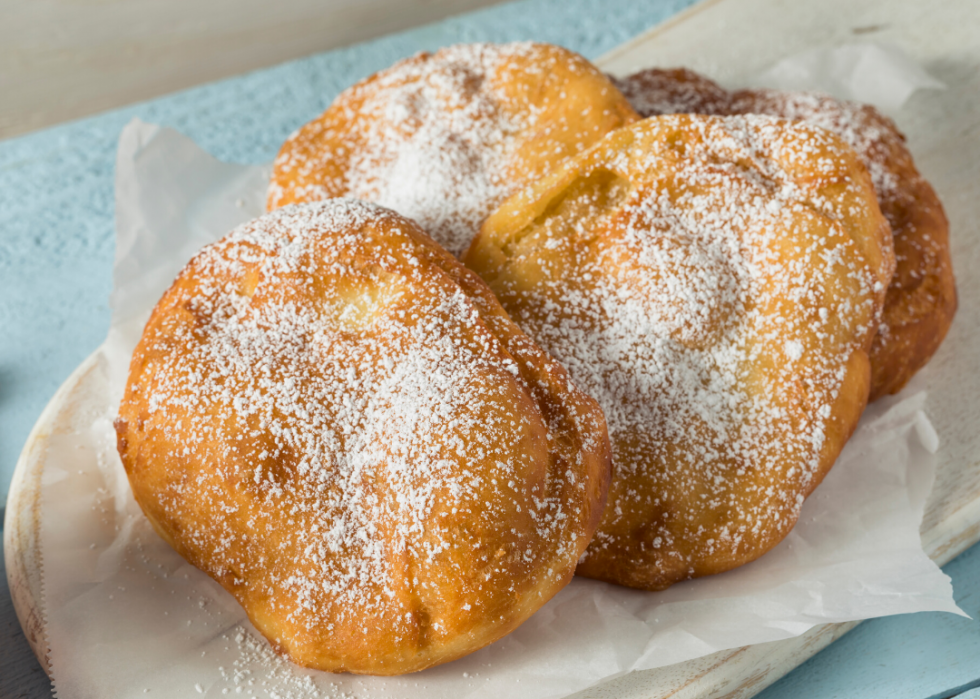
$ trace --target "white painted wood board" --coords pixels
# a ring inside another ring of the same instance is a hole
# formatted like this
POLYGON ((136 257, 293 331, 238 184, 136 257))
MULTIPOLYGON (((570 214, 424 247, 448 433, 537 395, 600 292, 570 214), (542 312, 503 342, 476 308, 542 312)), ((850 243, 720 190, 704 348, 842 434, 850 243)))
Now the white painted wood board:
MULTIPOLYGON (((898 45, 948 85, 947 90, 918 93, 896 118, 922 171, 934 184, 950 217, 953 258, 960 296, 960 310, 944 345, 920 376, 930 389, 927 410, 942 440, 936 484, 928 502, 921 532, 926 552, 941 565, 980 539, 980 276, 974 272, 980 268, 980 43, 974 38, 980 27, 980 2, 949 0, 941 6, 924 6, 912 0, 870 0, 859 5, 852 0, 827 0, 809 5, 778 0, 707 0, 600 59, 601 67, 619 75, 640 67, 687 65, 733 87, 781 57, 808 48, 868 39, 898 45)), ((689 662, 630 675, 581 694, 581 699, 603 697, 697 699, 750 697, 857 625, 849 623, 820 626, 795 639, 725 651, 689 662)), ((85 361, 52 399, 25 446, 11 489, 4 532, 7 571, 18 614, 38 658, 47 667, 40 613, 40 561, 37 551, 37 487, 42 474, 46 441, 69 421, 73 402, 90 378, 91 360, 85 361)))

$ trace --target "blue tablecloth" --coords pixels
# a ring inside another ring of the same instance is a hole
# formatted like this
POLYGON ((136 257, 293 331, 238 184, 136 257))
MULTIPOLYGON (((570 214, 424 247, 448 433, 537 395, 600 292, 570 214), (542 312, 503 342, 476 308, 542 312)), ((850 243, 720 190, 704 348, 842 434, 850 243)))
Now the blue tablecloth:
MULTIPOLYGON (((0 143, 0 502, 4 502, 16 459, 33 423, 57 387, 104 338, 109 324, 108 298, 114 249, 113 206, 113 166, 118 132, 132 117, 177 128, 223 160, 252 163, 270 161, 289 132, 322 111, 338 92, 356 80, 415 52, 458 42, 531 39, 562 44, 592 59, 691 4, 693 0, 527 0, 495 7, 392 36, 277 66, 0 143)), ((935 614, 881 620, 866 624, 766 692, 767 699, 804 696, 947 697, 956 687, 962 692, 980 678, 980 627, 976 622, 935 614)), ((0 601, 0 696, 40 697, 48 694, 47 684, 17 628, 3 578, 0 601)), ((980 615, 980 547, 949 566, 961 607, 980 615)))

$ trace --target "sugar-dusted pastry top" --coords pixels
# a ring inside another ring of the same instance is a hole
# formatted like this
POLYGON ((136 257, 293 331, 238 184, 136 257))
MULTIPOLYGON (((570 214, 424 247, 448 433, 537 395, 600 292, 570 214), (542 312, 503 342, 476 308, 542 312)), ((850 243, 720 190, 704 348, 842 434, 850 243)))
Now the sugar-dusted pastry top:
POLYGON ((487 215, 509 195, 550 171, 556 163, 589 147, 609 131, 639 118, 613 84, 583 57, 560 47, 539 43, 523 42, 503 44, 463 44, 409 58, 360 82, 342 93, 321 116, 305 125, 287 140, 276 159, 268 196, 268 208, 338 196, 354 197, 379 203, 413 219, 439 243, 458 256, 464 251, 487 215))
POLYGON ((870 173, 881 209, 893 230, 897 268, 886 298, 884 314, 871 354, 872 370, 872 400, 885 394, 896 393, 931 358, 943 340, 956 312, 957 298, 950 254, 948 224, 941 203, 930 185, 917 171, 903 136, 892 121, 872 107, 813 93, 770 90, 742 90, 730 93, 703 76, 686 69, 648 69, 615 82, 642 116, 681 113, 725 115, 761 114, 802 121, 831 131, 853 147, 870 173))
POLYGON ((464 260, 484 278, 516 322, 567 367, 574 381, 601 404, 608 422, 613 451, 613 477, 603 520, 578 569, 579 574, 640 588, 661 589, 679 580, 723 571, 756 558, 780 541, 796 522, 802 502, 827 473, 856 424, 869 396, 869 352, 894 266, 889 227, 879 210, 869 176, 850 147, 823 129, 767 117, 672 116, 648 119, 618 130, 544 180, 509 199, 488 219, 464 260))
POLYGON ((609 447, 604 420, 595 402, 571 386, 566 371, 514 326, 485 285, 405 218, 377 206, 352 200, 332 200, 277 210, 238 228, 194 257, 158 303, 134 354, 117 424, 119 451, 137 500, 158 532, 183 556, 214 578, 242 604, 254 624, 276 647, 302 666, 380 675, 410 672, 456 658, 488 644, 516 627, 567 583, 599 520, 609 476, 609 447))

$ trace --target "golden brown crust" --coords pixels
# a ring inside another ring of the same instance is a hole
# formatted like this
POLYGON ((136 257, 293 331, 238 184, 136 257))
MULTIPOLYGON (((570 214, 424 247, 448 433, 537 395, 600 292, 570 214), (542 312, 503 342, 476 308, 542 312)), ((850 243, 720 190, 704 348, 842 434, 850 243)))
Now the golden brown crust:
POLYGON ((462 254, 485 217, 509 195, 550 171, 555 164, 589 147, 608 132, 639 118, 609 80, 581 56, 555 45, 529 43, 457 45, 406 59, 344 91, 321 116, 304 126, 285 142, 276 160, 268 195, 268 208, 332 197, 351 196, 386 205, 416 221, 438 242, 455 254, 462 254))
POLYGON ((897 268, 887 296, 882 324, 870 354, 872 371, 871 399, 898 392, 929 360, 944 339, 957 309, 957 296, 949 249, 948 224, 941 203, 932 188, 917 170, 901 134, 893 122, 869 105, 861 105, 815 94, 769 90, 743 90, 730 93, 703 76, 686 69, 648 69, 615 82, 642 116, 676 113, 727 115, 754 113, 801 120, 832 131, 854 148, 871 174, 881 209, 892 228, 897 268))
POLYGON ((609 443, 599 406, 571 385, 566 372, 514 326, 485 285, 409 221, 382 208, 350 199, 281 209, 239 228, 192 260, 158 303, 134 354, 117 424, 119 452, 137 500, 155 528, 181 555, 214 578, 243 605, 253 623, 275 647, 299 664, 323 670, 376 674, 407 673, 458 658, 512 631, 567 583, 601 516, 609 475, 609 443))
POLYGON ((617 131, 543 181, 512 197, 488 219, 464 260, 486 280, 512 318, 568 368, 574 380, 600 403, 608 420, 614 463, 608 503, 595 538, 578 566, 578 574, 640 588, 661 589, 679 580, 724 571, 756 558, 780 541, 795 523, 802 502, 829 470, 857 423, 867 399, 870 373, 868 355, 894 265, 889 228, 878 208, 868 174, 850 148, 824 130, 766 117, 675 116, 648 119, 617 131))
POLYGON ((731 98, 726 90, 708 78, 686 68, 643 70, 624 78, 612 78, 614 84, 623 94, 642 118, 661 115, 690 113, 710 115, 726 115, 731 98))
POLYGON ((888 290, 882 324, 871 351, 872 373, 871 401, 886 394, 896 394, 932 357, 946 336, 957 309, 958 302, 949 244, 949 225, 940 201, 932 187, 916 170, 903 146, 892 163, 900 184, 890 198, 880 200, 882 211, 892 226, 897 264, 895 276, 888 290))

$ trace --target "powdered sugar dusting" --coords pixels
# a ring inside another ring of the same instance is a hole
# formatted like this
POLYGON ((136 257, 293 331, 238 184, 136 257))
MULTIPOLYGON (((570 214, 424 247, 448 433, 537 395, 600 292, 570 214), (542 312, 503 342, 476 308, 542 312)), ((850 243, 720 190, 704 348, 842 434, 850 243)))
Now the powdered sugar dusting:
POLYGON ((873 107, 814 93, 770 90, 742 90, 730 93, 708 79, 686 69, 648 69, 616 82, 636 109, 644 115, 691 113, 711 115, 760 114, 802 121, 834 133, 854 149, 871 176, 880 207, 893 232, 897 269, 888 291, 883 321, 879 326, 872 350, 872 398, 898 391, 937 349, 951 322, 957 303, 948 238, 948 223, 935 192, 916 169, 903 137, 893 122, 873 107))
POLYGON ((221 688, 221 695, 242 696, 255 698, 259 696, 271 699, 357 699, 355 695, 340 689, 332 684, 327 692, 308 674, 303 674, 293 665, 279 656, 264 642, 242 627, 238 627, 224 636, 237 651, 237 657, 230 667, 219 666, 218 670, 226 686, 221 688))
POLYGON ((721 115, 730 100, 728 92, 712 81, 692 71, 682 68, 670 69, 647 69, 623 78, 612 78, 614 83, 642 117, 680 113, 712 114, 721 115))
POLYGON ((537 117, 533 103, 525 114, 504 111, 492 93, 479 86, 499 70, 515 50, 527 50, 527 45, 509 45, 505 49, 485 44, 457 46, 433 59, 437 63, 423 70, 411 63, 388 73, 379 81, 377 97, 366 101, 361 117, 368 125, 367 147, 355 155, 346 177, 353 196, 379 202, 411 217, 457 255, 464 249, 493 205, 508 195, 513 185, 506 174, 516 143, 512 135, 533 128, 537 117))
POLYGON ((477 304, 443 273, 435 272, 426 248, 401 229, 412 224, 384 209, 354 200, 333 200, 303 207, 287 207, 241 227, 199 255, 160 304, 132 364, 153 369, 133 375, 121 415, 146 435, 139 452, 179 445, 160 481, 142 504, 179 532, 179 543, 192 560, 236 594, 260 629, 286 648, 342 655, 340 647, 358 648, 384 666, 385 648, 420 648, 485 623, 508 623, 508 604, 543 579, 562 581, 584 544, 575 540, 584 515, 557 478, 575 482, 574 463, 566 473, 550 473, 552 428, 532 403, 518 363, 481 317, 477 304))
POLYGON ((813 92, 766 90, 744 90, 728 92, 709 79, 685 69, 649 69, 616 81, 633 106, 643 116, 689 113, 709 115, 737 115, 760 114, 781 118, 804 121, 809 124, 832 132, 853 148, 870 172, 877 195, 883 200, 894 198, 898 181, 891 162, 896 147, 903 149, 901 137, 893 123, 871 107, 813 92))
POLYGON ((311 122, 288 140, 278 156, 269 194, 270 210, 285 203, 346 195, 383 204, 416 221, 438 242, 456 255, 462 254, 491 210, 539 173, 538 162, 558 161, 587 147, 634 114, 612 85, 582 57, 557 47, 529 42, 460 44, 405 60, 345 91, 318 121, 311 122))
POLYGON ((896 198, 899 180, 891 162, 897 155, 893 150, 897 147, 904 151, 902 139, 894 125, 885 117, 870 107, 816 93, 768 90, 747 90, 734 93, 728 114, 762 114, 796 120, 802 120, 811 125, 825 129, 838 136, 854 149, 868 170, 883 211, 888 213, 884 202, 896 198))
POLYGON ((614 475, 604 519, 582 562, 586 574, 606 578, 609 554, 625 568, 636 565, 628 584, 657 587, 704 571, 703 563, 714 556, 744 557, 760 542, 787 531, 821 467, 829 413, 835 404, 851 354, 868 345, 881 300, 874 273, 852 247, 841 209, 861 205, 861 197, 829 199, 787 172, 789 165, 804 161, 814 180, 831 181, 841 173, 838 144, 819 131, 763 117, 704 120, 667 117, 630 128, 636 135, 627 154, 617 150, 614 133, 580 171, 581 190, 524 234, 530 242, 512 254, 516 263, 542 270, 530 285, 523 279, 491 283, 514 318, 566 366, 580 386, 599 401, 606 415, 614 452, 614 475), (644 141, 644 132, 667 134, 644 141))
MULTIPOLYGON (((531 55, 534 45, 530 43, 456 45, 431 56, 403 61, 365 83, 356 85, 335 104, 345 106, 336 136, 343 140, 342 131, 354 122, 357 142, 351 144, 342 184, 345 194, 385 205, 418 222, 429 234, 453 253, 462 252, 492 207, 512 192, 514 185, 508 175, 508 164, 517 145, 515 136, 533 127, 536 120, 535 105, 529 103, 524 113, 502 108, 501 99, 490 86, 490 78, 517 55, 531 55)), ((288 172, 292 155, 285 147, 275 167, 288 172)), ((270 193, 270 209, 281 196, 275 178, 270 193)), ((317 135, 327 141, 335 137, 331 133, 317 135)), ((308 198, 317 198, 317 192, 305 192, 308 198)))

